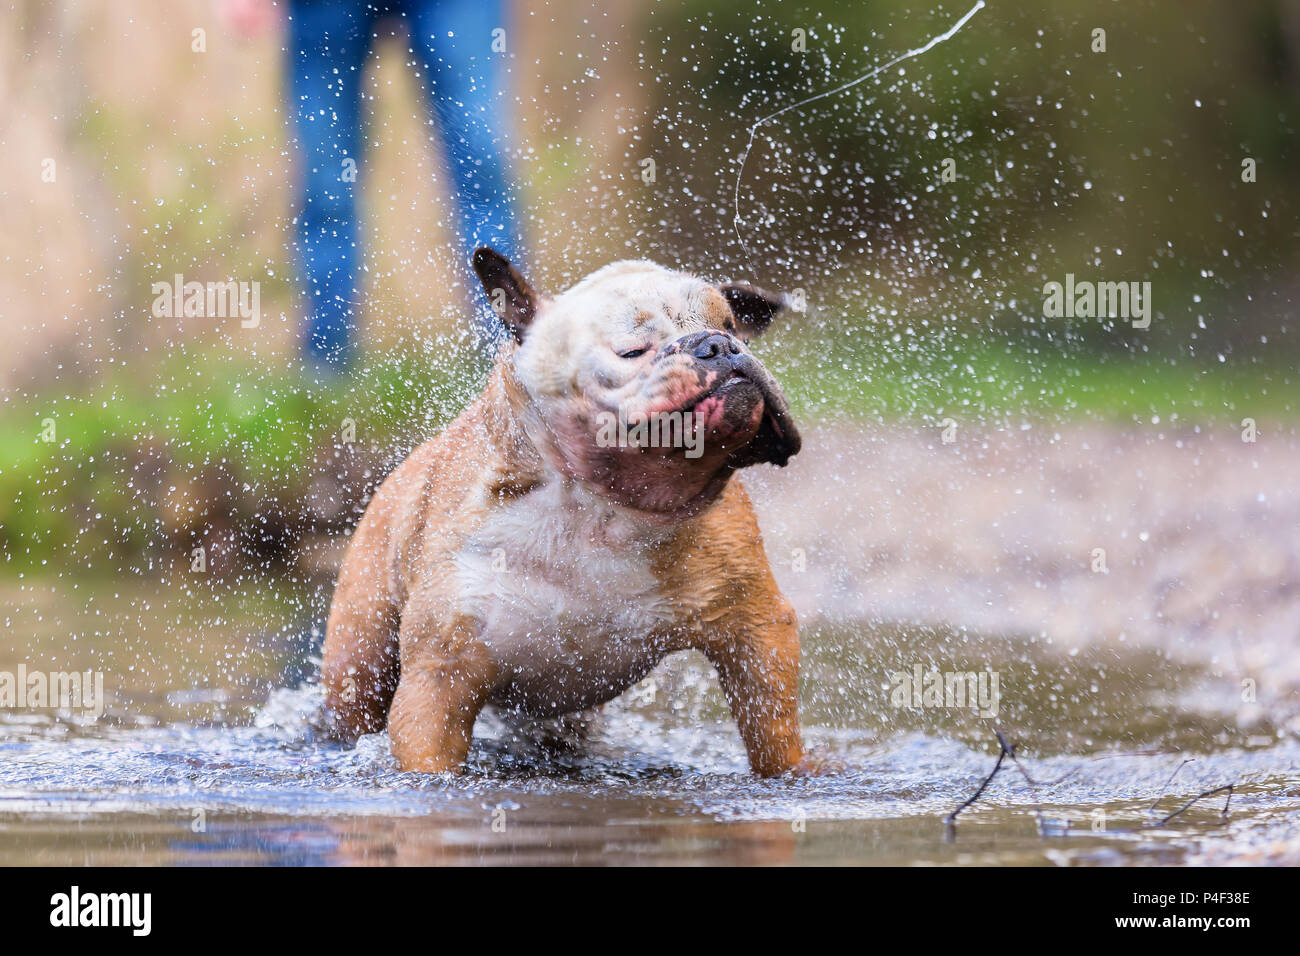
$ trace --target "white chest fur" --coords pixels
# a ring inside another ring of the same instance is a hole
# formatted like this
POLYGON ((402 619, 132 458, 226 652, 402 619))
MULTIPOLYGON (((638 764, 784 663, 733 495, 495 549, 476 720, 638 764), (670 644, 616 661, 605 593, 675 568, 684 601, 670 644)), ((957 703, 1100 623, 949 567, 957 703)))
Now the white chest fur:
POLYGON ((501 672, 501 698, 542 716, 578 710, 612 698, 638 680, 663 656, 664 648, 651 637, 674 619, 676 605, 662 593, 651 565, 653 547, 664 532, 578 487, 557 480, 496 511, 455 555, 463 611, 483 623, 485 641, 501 672))

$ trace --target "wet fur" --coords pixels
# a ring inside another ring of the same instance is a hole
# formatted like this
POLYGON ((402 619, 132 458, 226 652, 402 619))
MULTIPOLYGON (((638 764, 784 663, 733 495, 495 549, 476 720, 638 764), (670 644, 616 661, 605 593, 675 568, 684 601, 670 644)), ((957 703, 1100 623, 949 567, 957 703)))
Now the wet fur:
MULTIPOLYGON (((620 694, 671 652, 698 648, 716 665, 756 773, 771 775, 803 766, 797 702, 798 644, 796 617, 772 577, 750 502, 724 457, 682 476, 678 486, 708 492, 698 503, 657 511, 627 505, 580 470, 558 433, 595 389, 575 385, 576 370, 563 371, 585 355, 558 347, 549 355, 544 338, 532 346, 527 367, 516 343, 505 347, 484 391, 447 430, 420 447, 382 484, 355 532, 336 590, 328 624, 323 673, 330 721, 344 740, 388 728, 394 754, 403 770, 445 771, 462 767, 479 710, 489 703, 529 717, 550 717, 584 710, 620 694)), ((692 309, 686 327, 720 327, 734 319, 725 297, 698 281, 642 263, 624 263, 596 274, 606 293, 574 300, 588 307, 622 293, 634 301, 681 288, 692 309)), ((563 335, 562 321, 538 321, 538 334, 563 335)))

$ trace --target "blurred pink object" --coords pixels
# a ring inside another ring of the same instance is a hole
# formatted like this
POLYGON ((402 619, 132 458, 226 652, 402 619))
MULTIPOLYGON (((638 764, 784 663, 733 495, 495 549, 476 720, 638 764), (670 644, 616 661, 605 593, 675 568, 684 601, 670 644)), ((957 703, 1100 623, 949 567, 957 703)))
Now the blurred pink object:
POLYGON ((266 31, 279 20, 279 11, 271 0, 221 0, 220 11, 223 19, 230 30, 244 39, 251 39, 266 31))

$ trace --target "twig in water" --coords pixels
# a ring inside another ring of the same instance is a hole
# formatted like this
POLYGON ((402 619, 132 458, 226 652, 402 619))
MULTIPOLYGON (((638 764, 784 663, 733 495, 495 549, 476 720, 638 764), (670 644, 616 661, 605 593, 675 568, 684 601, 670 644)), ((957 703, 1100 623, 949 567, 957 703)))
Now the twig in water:
POLYGON ((955 822, 956 818, 959 814, 977 801, 990 783, 1000 770, 1004 759, 1009 753, 1007 744, 999 731, 997 734, 1001 747, 999 755, 991 773, 984 780, 974 794, 945 818, 945 824, 951 828, 955 822))
MULTIPOLYGON (((994 767, 972 796, 944 818, 947 837, 951 837, 955 831, 955 822, 958 815, 976 803, 1002 768, 1004 760, 1009 757, 1030 787, 1034 800, 1034 807, 1040 836, 1045 835, 1045 831, 1038 786, 1055 786, 1077 773, 1082 767, 1076 767, 1052 781, 1041 783, 1033 778, 1017 757, 1014 747, 1000 730, 994 729, 1000 748, 994 767)), ((1134 832, 1163 826, 1201 800, 1223 792, 1228 794, 1219 816, 1226 818, 1229 812, 1231 799, 1235 790, 1235 784, 1227 784, 1200 793, 1178 809, 1157 821, 1122 830, 1115 830, 1110 832, 1134 832)), ((1169 785, 1180 770, 1188 763, 1193 762, 1194 758, 1186 758, 1175 769, 1166 782, 1160 794, 1148 809, 1152 811, 1163 797, 1169 785)), ((1169 751, 1140 751, 1140 752, 1097 755, 1089 759, 1094 760, 1125 756, 1160 755, 1169 751)))
MULTIPOLYGON (((1036 783, 1023 766, 1014 752, 1014 748, 1009 745, 1000 731, 995 731, 1001 744, 1007 751, 1016 767, 1028 784, 1034 797, 1034 808, 1040 836, 1045 833, 1045 827, 1040 800, 1036 783)), ((1064 779, 1076 772, 1078 768, 1076 768, 1065 775, 1064 779)))
POLYGON ((1159 802, 1164 796, 1170 784, 1185 765, 1194 761, 1194 758, 1186 758, 1177 766, 1163 786, 1159 794, 1152 802, 1148 809, 1153 811, 1159 802))
POLYGON ((1203 792, 1194 797, 1177 810, 1163 818, 1151 826, 1157 827, 1162 826, 1175 817, 1181 814, 1202 799, 1226 791, 1228 795, 1224 807, 1220 813, 1220 817, 1227 817, 1232 796, 1234 792, 1235 784, 1230 784, 1211 789, 1203 792))

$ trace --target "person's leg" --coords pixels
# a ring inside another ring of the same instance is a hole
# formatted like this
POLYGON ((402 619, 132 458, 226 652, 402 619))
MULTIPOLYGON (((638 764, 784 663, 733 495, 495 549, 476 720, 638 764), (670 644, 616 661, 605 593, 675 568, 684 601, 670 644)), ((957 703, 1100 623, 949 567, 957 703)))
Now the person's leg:
MULTIPOLYGON (((478 289, 467 264, 475 247, 491 245, 522 268, 524 253, 509 158, 511 112, 506 79, 506 53, 493 51, 493 30, 506 29, 505 43, 513 44, 502 0, 411 0, 407 5, 414 50, 422 59, 434 124, 439 127, 455 182, 459 221, 457 233, 467 291, 478 289)), ((500 322, 484 306, 478 310, 480 334, 492 344, 505 335, 500 322)))
POLYGON ((303 353, 310 362, 342 368, 353 354, 358 294, 357 284, 358 228, 355 195, 359 173, 361 73, 370 43, 371 23, 370 5, 362 0, 333 0, 329 2, 291 0, 289 7, 289 89, 298 160, 296 198, 298 271, 308 313, 303 353))

